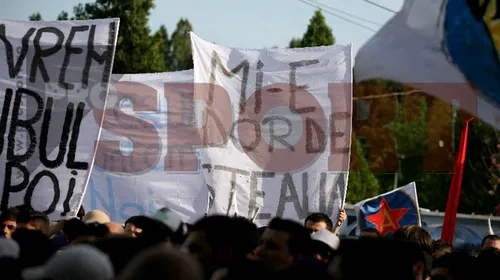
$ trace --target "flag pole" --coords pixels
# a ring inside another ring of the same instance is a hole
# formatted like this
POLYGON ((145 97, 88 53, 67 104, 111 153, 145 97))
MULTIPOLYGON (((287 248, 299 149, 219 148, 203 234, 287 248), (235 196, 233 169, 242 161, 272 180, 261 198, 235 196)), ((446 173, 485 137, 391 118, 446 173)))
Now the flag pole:
POLYGON ((469 126, 469 123, 475 119, 471 118, 466 120, 462 129, 459 148, 456 159, 455 163, 454 172, 451 183, 448 196, 447 203, 442 230, 441 240, 453 244, 454 234, 456 224, 459 201, 461 189, 461 185, 463 176, 463 172, 465 164, 469 126))

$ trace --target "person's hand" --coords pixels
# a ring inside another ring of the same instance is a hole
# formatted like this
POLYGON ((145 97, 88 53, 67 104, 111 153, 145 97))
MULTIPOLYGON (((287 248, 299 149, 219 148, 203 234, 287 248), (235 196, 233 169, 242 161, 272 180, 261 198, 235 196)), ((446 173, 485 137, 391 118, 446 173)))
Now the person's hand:
POLYGON ((333 231, 334 234, 339 234, 340 230, 340 229, 345 221, 347 220, 347 214, 345 210, 346 209, 341 209, 339 212, 337 223, 333 231))
POLYGON ((338 227, 342 226, 347 219, 347 214, 345 210, 346 209, 341 209, 339 212, 339 214, 337 224, 338 227))

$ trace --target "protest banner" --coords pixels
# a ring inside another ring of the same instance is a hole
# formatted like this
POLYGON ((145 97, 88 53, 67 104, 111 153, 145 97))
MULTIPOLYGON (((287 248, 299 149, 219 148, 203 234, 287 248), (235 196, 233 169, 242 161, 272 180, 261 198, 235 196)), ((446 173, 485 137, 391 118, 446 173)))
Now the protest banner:
POLYGON ((262 225, 275 215, 302 221, 310 212, 320 211, 336 218, 345 198, 348 175, 351 139, 352 99, 351 46, 336 46, 296 49, 272 49, 250 50, 225 47, 207 42, 191 33, 194 67, 195 99, 203 101, 204 107, 196 112, 197 127, 204 126, 200 132, 201 162, 207 184, 212 187, 214 196, 210 213, 214 213, 245 216, 262 225))
POLYGON ((102 116, 94 111, 95 107, 104 108, 112 68, 119 23, 119 19, 83 21, 0 21, 0 95, 2 108, 0 122, 0 179, 2 183, 1 209, 20 204, 30 205, 36 210, 46 213, 53 221, 74 216, 81 205, 94 160, 95 150, 95 142, 99 139, 102 116))
POLYGON ((182 144, 193 138, 199 138, 198 134, 193 129, 195 104, 194 99, 193 70, 176 72, 144 74, 113 75, 103 123, 103 129, 99 143, 95 162, 84 203, 85 209, 99 209, 107 213, 113 221, 122 222, 135 215, 151 214, 160 208, 165 207, 177 212, 186 222, 193 222, 204 214, 206 210, 208 192, 196 151, 188 149, 182 144))

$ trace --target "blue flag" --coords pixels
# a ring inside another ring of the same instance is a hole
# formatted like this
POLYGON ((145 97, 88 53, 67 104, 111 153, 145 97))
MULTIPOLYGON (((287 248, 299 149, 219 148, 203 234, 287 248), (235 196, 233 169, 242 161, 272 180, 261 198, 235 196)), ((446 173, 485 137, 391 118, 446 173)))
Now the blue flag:
POLYGON ((374 228, 378 230, 382 236, 390 236, 399 228, 408 225, 421 225, 421 221, 417 197, 416 184, 413 182, 409 184, 392 191, 360 202, 354 205, 355 212, 357 216, 358 230, 362 230, 366 228, 374 228))

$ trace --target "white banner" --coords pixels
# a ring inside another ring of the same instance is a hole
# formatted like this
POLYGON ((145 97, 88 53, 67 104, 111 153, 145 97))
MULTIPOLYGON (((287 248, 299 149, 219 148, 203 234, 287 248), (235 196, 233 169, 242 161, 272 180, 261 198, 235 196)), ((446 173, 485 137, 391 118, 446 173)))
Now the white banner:
POLYGON ((352 46, 334 46, 299 49, 273 49, 249 50, 224 47, 202 40, 191 32, 194 66, 195 98, 203 101, 203 110, 198 111, 197 121, 204 149, 201 150, 202 165, 207 183, 214 191, 214 199, 210 212, 256 218, 257 224, 264 225, 275 215, 302 221, 311 212, 319 211, 336 218, 345 198, 348 175, 351 137, 352 87, 352 46))
POLYGON ((201 217, 206 211, 208 194, 203 174, 200 170, 198 154, 194 148, 193 140, 200 138, 194 125, 193 70, 179 72, 147 74, 113 75, 113 83, 110 90, 100 143, 84 203, 85 209, 100 209, 107 213, 113 221, 122 222, 134 215, 148 215, 163 207, 168 207, 179 214, 187 222, 192 222, 201 217))
POLYGON ((2 108, 0 122, 0 178, 3 187, 1 208, 22 204, 32 205, 36 210, 43 211, 55 220, 75 215, 81 204, 94 159, 96 142, 99 138, 102 115, 112 68, 119 22, 118 18, 106 20, 37 22, 25 21, 0 21, 0 96, 2 108))

